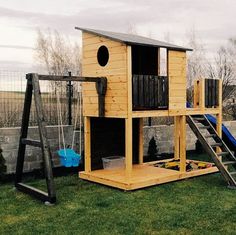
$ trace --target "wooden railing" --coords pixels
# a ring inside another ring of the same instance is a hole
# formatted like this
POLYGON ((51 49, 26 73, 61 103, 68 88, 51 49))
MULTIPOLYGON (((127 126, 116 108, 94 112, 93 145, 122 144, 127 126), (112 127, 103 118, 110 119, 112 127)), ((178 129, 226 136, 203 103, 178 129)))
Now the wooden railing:
POLYGON ((133 110, 149 110, 168 109, 168 77, 164 76, 144 75, 133 75, 132 80, 132 90, 133 106, 133 110))
POLYGON ((220 97, 221 80, 217 79, 198 79, 200 80, 196 80, 194 84, 194 107, 205 108, 213 108, 218 107, 220 102, 221 96, 220 97))

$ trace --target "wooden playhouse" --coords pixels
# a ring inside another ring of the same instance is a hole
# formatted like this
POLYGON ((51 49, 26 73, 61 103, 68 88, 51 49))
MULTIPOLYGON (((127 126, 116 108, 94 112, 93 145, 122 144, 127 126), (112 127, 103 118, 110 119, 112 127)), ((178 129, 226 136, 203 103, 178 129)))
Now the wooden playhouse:
POLYGON ((222 85, 220 80, 202 79, 194 82, 194 105, 191 109, 186 107, 186 52, 190 49, 151 39, 139 36, 80 28, 75 28, 82 31, 82 46, 83 50, 82 69, 82 77, 107 77, 107 89, 105 97, 105 117, 99 117, 99 108, 97 91, 94 83, 83 83, 83 109, 85 132, 84 137, 85 145, 85 170, 79 173, 79 178, 126 190, 132 190, 149 186, 215 172, 219 169, 230 185, 234 185, 226 166, 221 162, 221 157, 229 152, 226 145, 221 141, 222 109, 222 85), (150 117, 166 117, 168 116, 174 117, 174 151, 173 158, 180 161, 179 171, 156 167, 151 163, 143 163, 143 118, 150 117), (217 167, 213 166, 208 168, 186 172, 186 122, 187 121, 209 155, 213 157, 214 162, 217 167), (115 155, 125 156, 125 168, 113 169, 102 169, 102 158, 115 155), (216 115, 216 131, 208 122, 204 114, 216 115), (161 52, 164 52, 166 74, 161 74, 161 68, 163 64, 161 52), (214 142, 208 142, 209 137, 214 142))

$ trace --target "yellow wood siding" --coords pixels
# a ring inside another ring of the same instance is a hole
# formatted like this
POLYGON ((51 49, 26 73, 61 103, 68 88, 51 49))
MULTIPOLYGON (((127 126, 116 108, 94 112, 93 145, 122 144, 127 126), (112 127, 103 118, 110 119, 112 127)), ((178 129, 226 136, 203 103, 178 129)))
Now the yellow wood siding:
POLYGON ((185 109, 186 105, 186 52, 174 51, 169 50, 168 53, 168 65, 169 85, 169 110, 181 109, 185 109))
MULTIPOLYGON (((123 43, 111 40, 104 37, 98 36, 91 34, 83 32, 83 49, 82 72, 83 76, 103 77, 107 77, 108 81, 107 87, 107 91, 105 99, 105 117, 127 117, 127 111, 128 107, 127 100, 127 46, 123 43), (106 66, 100 66, 97 60, 97 51, 101 45, 107 46, 109 53, 109 60, 106 66)), ((98 102, 96 89, 95 84, 89 83, 82 83, 83 93, 83 116, 98 116, 98 102)))

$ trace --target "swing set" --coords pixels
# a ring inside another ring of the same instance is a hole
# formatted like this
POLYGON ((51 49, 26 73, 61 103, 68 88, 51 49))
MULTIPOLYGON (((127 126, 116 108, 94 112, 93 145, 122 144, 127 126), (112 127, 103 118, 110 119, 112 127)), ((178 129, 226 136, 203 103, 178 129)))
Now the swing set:
MULTIPOLYGON (((21 130, 18 152, 16 168, 15 185, 16 189, 35 197, 48 204, 52 204, 56 202, 56 192, 54 184, 52 166, 52 155, 47 135, 45 116, 44 115, 39 81, 63 81, 86 82, 90 82, 95 83, 98 96, 98 103, 99 117, 104 117, 105 111, 105 97, 107 86, 107 81, 106 77, 86 77, 64 76, 40 75, 33 73, 26 74, 27 81, 24 104, 22 119, 21 130), (27 145, 41 148, 45 176, 46 180, 47 192, 38 189, 22 182, 26 147, 27 145), (35 104, 40 140, 34 140, 27 138, 28 135, 29 121, 32 101, 33 95, 35 104)), ((61 140, 59 142, 60 149, 58 151, 59 156, 62 158, 63 165, 68 167, 71 166, 77 166, 79 163, 81 151, 81 146, 80 149, 80 154, 78 154, 73 150, 76 131, 74 128, 71 148, 66 148, 63 128, 62 123, 62 113, 59 94, 57 91, 57 107, 59 134, 60 140, 62 137, 63 149, 61 145, 61 140)), ((82 109, 78 110, 78 101, 77 106, 75 125, 75 128, 78 120, 78 111, 80 118, 80 134, 81 132, 81 117, 82 109)), ((80 135, 80 142, 81 140, 81 133, 80 135)))

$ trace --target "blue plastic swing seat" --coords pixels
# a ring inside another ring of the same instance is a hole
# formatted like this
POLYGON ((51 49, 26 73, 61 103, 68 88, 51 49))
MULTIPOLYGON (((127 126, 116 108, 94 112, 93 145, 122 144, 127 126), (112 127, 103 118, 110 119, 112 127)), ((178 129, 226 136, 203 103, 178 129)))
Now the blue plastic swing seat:
POLYGON ((80 162, 81 157, 79 153, 78 155, 73 149, 66 148, 68 149, 61 149, 57 151, 58 154, 60 158, 61 165, 62 165, 66 167, 78 167, 80 162))

